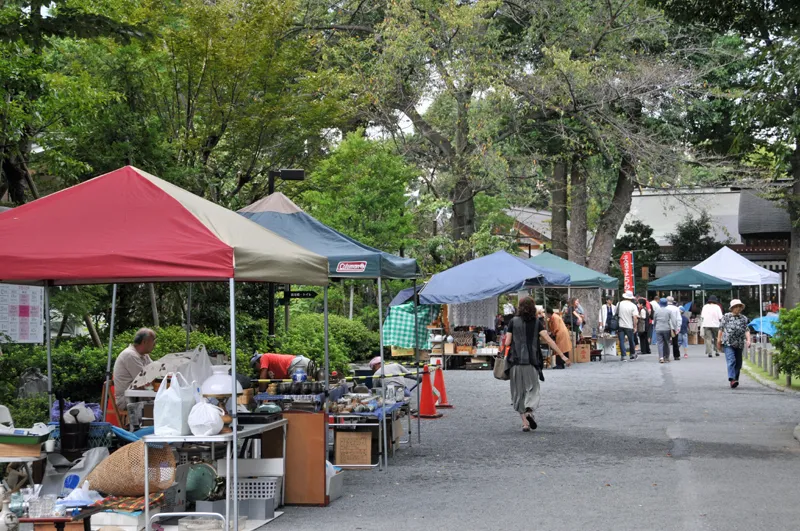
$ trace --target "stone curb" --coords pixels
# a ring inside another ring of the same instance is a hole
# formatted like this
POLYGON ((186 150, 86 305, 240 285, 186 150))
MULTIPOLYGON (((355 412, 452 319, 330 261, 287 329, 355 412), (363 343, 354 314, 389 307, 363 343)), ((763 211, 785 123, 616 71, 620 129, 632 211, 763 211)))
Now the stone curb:
POLYGON ((757 374, 752 370, 745 364, 743 364, 742 369, 748 376, 763 385, 777 391, 786 393, 791 394, 800 395, 800 391, 799 391, 781 386, 773 382, 768 380, 757 374))

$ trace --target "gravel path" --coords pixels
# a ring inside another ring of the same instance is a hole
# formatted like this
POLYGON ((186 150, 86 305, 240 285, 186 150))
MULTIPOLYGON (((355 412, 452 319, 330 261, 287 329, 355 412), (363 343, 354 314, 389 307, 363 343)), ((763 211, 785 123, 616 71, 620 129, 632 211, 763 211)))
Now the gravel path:
POLYGON ((399 450, 387 471, 346 471, 345 496, 326 508, 287 507, 286 514, 265 528, 271 531, 328 529, 401 530, 484 530, 534 528, 541 530, 784 530, 800 528, 800 447, 791 432, 800 419, 800 397, 767 389, 744 376, 740 389, 732 390, 727 386, 724 358, 707 359, 699 347, 690 347, 690 358, 660 366, 655 355, 642 356, 635 362, 586 363, 561 371, 546 370, 536 432, 522 433, 519 419, 511 409, 508 383, 495 380, 489 371, 447 371, 448 400, 456 406, 441 419, 422 421, 422 445, 399 450))

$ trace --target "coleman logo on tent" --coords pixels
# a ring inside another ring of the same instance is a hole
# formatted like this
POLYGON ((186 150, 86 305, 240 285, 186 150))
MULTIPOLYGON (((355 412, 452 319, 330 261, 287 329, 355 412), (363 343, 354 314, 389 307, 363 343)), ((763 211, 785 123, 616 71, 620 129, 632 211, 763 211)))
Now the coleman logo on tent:
POLYGON ((367 261, 342 261, 337 264, 336 273, 362 273, 366 271, 367 261))

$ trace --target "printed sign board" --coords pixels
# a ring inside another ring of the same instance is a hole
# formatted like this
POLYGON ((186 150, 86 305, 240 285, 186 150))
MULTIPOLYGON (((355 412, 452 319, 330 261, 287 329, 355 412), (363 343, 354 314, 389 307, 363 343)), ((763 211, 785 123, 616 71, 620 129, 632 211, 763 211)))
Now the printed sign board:
POLYGON ((38 287, 0 284, 0 342, 23 343, 43 343, 43 308, 44 288, 38 287))

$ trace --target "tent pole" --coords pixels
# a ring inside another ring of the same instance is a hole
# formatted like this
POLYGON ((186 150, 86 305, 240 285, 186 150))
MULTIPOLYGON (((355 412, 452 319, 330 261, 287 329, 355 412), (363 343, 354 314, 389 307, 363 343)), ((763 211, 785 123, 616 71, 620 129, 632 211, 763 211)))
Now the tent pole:
MULTIPOLYGON (((763 327, 763 310, 762 289, 762 284, 759 284, 759 312, 761 320, 760 321, 762 324, 762 329, 763 327)), ((763 333, 762 335, 761 333, 759 342, 763 344, 763 333)))
MULTIPOLYGON (((52 376, 52 359, 51 336, 51 321, 50 310, 49 287, 49 283, 46 283, 44 287, 44 300, 45 324, 47 360, 48 393, 48 404, 50 409, 52 409, 53 399, 52 376)), ((67 317, 62 314, 62 321, 67 317)))
MULTIPOLYGON (((386 403, 385 367, 383 333, 382 280, 379 276, 377 282, 378 292, 377 296, 379 324, 379 340, 381 364, 381 386, 384 408, 386 403)), ((385 467, 388 469, 388 438, 386 424, 386 415, 383 414, 381 419, 383 436, 383 458, 385 467)))
POLYGON ((328 286, 324 286, 324 293, 323 301, 324 309, 324 369, 325 373, 324 377, 325 389, 326 394, 329 390, 329 376, 330 372, 329 361, 329 323, 328 300, 328 286))
MULTIPOLYGON (((417 379, 416 391, 417 393, 417 407, 419 412, 420 396, 420 384, 419 380, 420 368, 420 358, 418 338, 419 337, 418 324, 418 312, 417 289, 417 283, 415 278, 413 281, 413 294, 412 298, 413 302, 415 323, 414 328, 414 344, 417 379)), ((417 424, 418 444, 421 444, 421 419, 419 415, 417 415, 417 424)), ((443 346, 442 358, 445 359, 444 352, 444 341, 443 346)), ((444 369, 444 362, 442 365, 442 369, 444 369)), ((441 333, 445 333, 443 329, 441 333)))
POLYGON ((284 331, 288 333, 290 321, 290 313, 291 289, 291 285, 287 284, 287 290, 284 290, 284 297, 285 301, 284 312, 284 322, 285 320, 284 327, 285 325, 284 331))
MULTIPOLYGON (((570 356, 570 360, 574 362, 575 355, 576 335, 575 330, 570 329, 570 334, 571 338, 572 348, 570 356)), ((567 307, 567 311, 570 311, 571 293, 571 288, 572 287, 568 286, 568 294, 567 307)), ((570 322, 575 323, 571 315, 570 322)), ((562 316, 563 318, 567 316, 562 316)))
POLYGON ((779 310, 780 312, 781 304, 781 295, 782 285, 780 282, 778 285, 778 286, 777 294, 778 298, 777 297, 779 310))
MULTIPOLYGON (((232 505, 233 519, 232 531, 239 531, 238 525, 239 515, 238 490, 238 428, 237 393, 236 362, 236 330, 235 307, 235 281, 232 277, 229 281, 229 299, 231 350, 231 400, 232 404, 230 414, 232 418, 231 426, 233 431, 232 434, 232 487, 230 491, 232 493, 233 501, 232 505)), ((227 522, 230 522, 230 515, 226 515, 228 518, 227 522)))
MULTIPOLYGON (((109 330, 109 342, 107 364, 105 384, 105 389, 109 389, 109 382, 112 376, 112 370, 111 366, 113 353, 113 345, 116 307, 117 291, 117 284, 114 283, 112 291, 112 301, 111 318, 109 330)), ((108 406, 108 398, 116 399, 113 397, 107 396, 104 404, 103 405, 103 421, 106 421, 108 406)), ((121 422, 121 418, 117 420, 121 422)))
POLYGON ((354 298, 354 284, 351 284, 350 287, 349 311, 349 320, 353 320, 354 298))
POLYGON ((188 283, 187 311, 186 341, 186 351, 188 352, 190 348, 191 317, 192 293, 192 283, 188 283))

